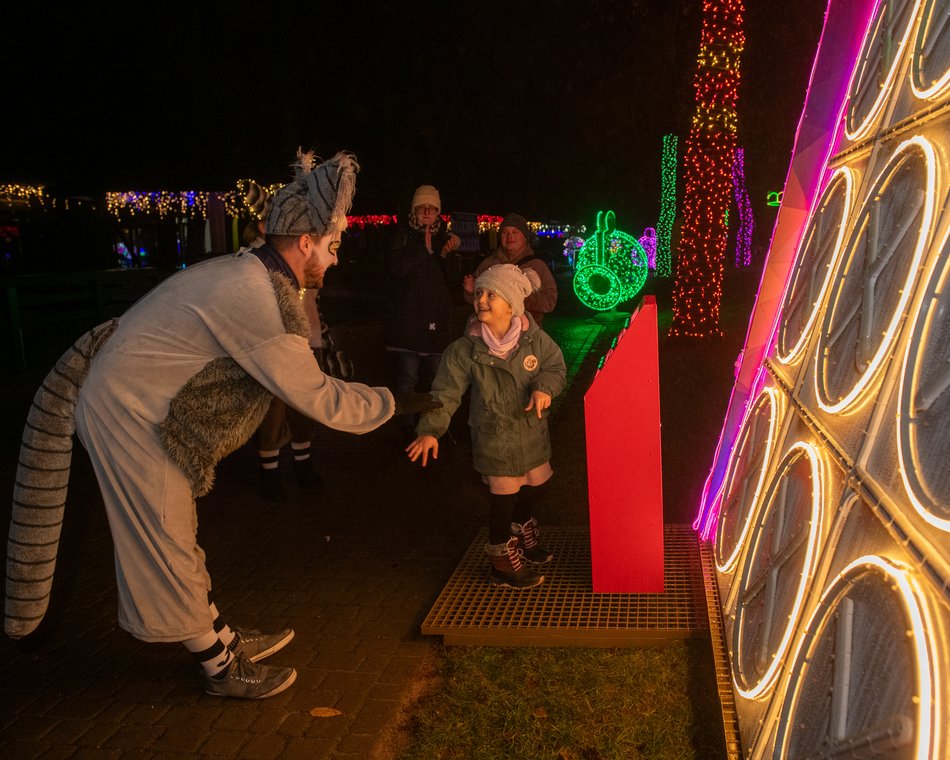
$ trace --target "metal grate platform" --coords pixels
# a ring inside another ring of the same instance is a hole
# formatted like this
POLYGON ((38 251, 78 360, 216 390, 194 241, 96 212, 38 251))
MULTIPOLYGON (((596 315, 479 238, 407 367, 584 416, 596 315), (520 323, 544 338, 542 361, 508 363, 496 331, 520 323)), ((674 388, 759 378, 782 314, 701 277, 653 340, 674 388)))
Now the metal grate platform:
POLYGON ((709 628, 699 540, 689 525, 666 525, 664 531, 664 592, 660 594, 623 594, 593 593, 592 585, 589 531, 584 527, 544 527, 541 540, 554 554, 554 560, 543 568, 545 580, 541 586, 524 591, 492 586, 488 581, 488 563, 483 549, 487 539, 487 527, 478 533, 422 624, 422 634, 442 636, 446 645, 623 647, 659 645, 698 635, 708 636, 709 628))
POLYGON ((721 614, 721 603, 711 545, 709 542, 702 542, 700 547, 711 641, 716 678, 717 689, 722 716, 727 760, 740 760, 742 756, 737 704, 732 686, 732 672, 725 640, 721 614))

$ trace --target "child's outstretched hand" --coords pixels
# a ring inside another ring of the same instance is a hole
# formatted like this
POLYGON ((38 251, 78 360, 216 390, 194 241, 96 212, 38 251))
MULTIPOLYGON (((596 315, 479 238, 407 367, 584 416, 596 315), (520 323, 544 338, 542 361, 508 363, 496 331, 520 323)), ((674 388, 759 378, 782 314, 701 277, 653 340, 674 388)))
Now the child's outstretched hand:
POLYGON ((407 446, 405 450, 412 462, 416 462, 421 455, 422 459, 421 464, 424 468, 427 463, 430 451, 434 461, 438 458, 438 439, 430 435, 423 435, 418 437, 407 446))
POLYGON ((543 410, 551 407, 552 397, 548 394, 538 390, 532 392, 528 406, 523 411, 528 412, 535 408, 538 419, 541 419, 543 410))

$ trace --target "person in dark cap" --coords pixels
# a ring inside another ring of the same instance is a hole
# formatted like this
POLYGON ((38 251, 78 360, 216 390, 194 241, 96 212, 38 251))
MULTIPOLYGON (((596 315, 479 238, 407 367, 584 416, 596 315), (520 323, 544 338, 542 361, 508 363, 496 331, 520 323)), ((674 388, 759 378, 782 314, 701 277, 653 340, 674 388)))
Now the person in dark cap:
POLYGON ((499 227, 500 246, 480 263, 473 275, 467 275, 463 280, 463 296, 470 304, 473 300, 475 279, 490 267, 500 264, 514 264, 523 269, 532 269, 538 276, 541 283, 540 289, 526 299, 525 306, 526 311, 531 314, 538 326, 542 326, 545 315, 554 310, 557 303, 558 293, 556 281, 548 265, 534 253, 531 243, 533 235, 528 223, 521 214, 509 213, 502 220, 499 227))
POLYGON ((344 382, 322 372, 308 343, 309 325, 299 297, 303 288, 319 288, 327 268, 334 266, 359 167, 354 156, 341 152, 322 163, 298 150, 295 179, 275 193, 265 227, 266 243, 257 248, 210 259, 169 276, 119 318, 91 330, 66 352, 37 393, 23 437, 8 552, 5 631, 16 639, 35 631, 47 610, 59 535, 49 521, 65 504, 73 429, 86 448, 99 483, 114 543, 120 627, 144 642, 181 642, 200 664, 205 692, 216 696, 261 699, 284 691, 297 678, 294 668, 258 664, 291 642, 293 629, 267 633, 229 625, 214 604, 204 552, 197 542, 197 498, 211 491, 216 463, 250 439, 275 395, 301 413, 332 428, 359 434, 374 430, 397 413, 425 409, 433 403, 423 394, 395 398, 389 389, 344 382))
MULTIPOLYGON (((384 328, 386 347, 393 360, 393 389, 399 391, 413 391, 422 382, 427 389, 437 371, 442 352, 451 340, 451 297, 448 283, 449 271, 447 263, 449 255, 460 246, 459 236, 450 233, 440 216, 441 202, 439 191, 433 185, 421 185, 414 192, 407 221, 396 227, 389 240, 387 255, 387 270, 391 286, 384 328)), ((415 420, 411 414, 398 420, 406 443, 414 439, 415 420)))

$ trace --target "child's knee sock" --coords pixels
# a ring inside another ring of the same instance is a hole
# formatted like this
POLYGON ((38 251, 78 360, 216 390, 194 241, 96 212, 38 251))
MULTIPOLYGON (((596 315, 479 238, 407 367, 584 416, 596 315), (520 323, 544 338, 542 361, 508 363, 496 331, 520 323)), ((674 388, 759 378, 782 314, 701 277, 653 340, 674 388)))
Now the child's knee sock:
POLYGON ((539 505, 542 501, 547 489, 547 483, 540 486, 522 486, 517 495, 517 502, 513 509, 512 516, 512 521, 520 525, 525 523, 533 517, 537 517, 539 505))
POLYGON ((517 494, 502 495, 498 494, 490 494, 489 532, 489 543, 496 544, 506 543, 511 538, 511 530, 512 514, 518 498, 517 494))

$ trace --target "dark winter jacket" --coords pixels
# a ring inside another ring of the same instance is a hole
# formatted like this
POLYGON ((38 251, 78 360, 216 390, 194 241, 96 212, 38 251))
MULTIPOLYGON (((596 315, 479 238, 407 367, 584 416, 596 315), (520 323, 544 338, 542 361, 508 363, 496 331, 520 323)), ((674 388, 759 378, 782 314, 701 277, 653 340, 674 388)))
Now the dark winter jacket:
POLYGON ((389 306, 385 326, 386 347, 406 349, 422 353, 441 353, 453 338, 450 329, 451 301, 447 280, 446 260, 439 254, 449 237, 444 225, 432 238, 433 253, 429 253, 425 245, 424 232, 402 225, 395 230, 390 242, 387 258, 389 306))
POLYGON ((432 397, 442 403, 442 407, 425 413, 417 425, 417 434, 439 437, 445 432, 467 389, 471 387, 469 417, 474 469, 481 474, 493 476, 519 476, 551 459, 551 448, 548 427, 548 411, 539 419, 534 411, 524 412, 533 390, 540 390, 554 398, 565 388, 566 368, 561 348, 528 317, 528 329, 521 334, 518 346, 505 360, 491 354, 477 330, 467 329, 465 335, 455 340, 443 354, 437 376, 432 385, 432 397))

